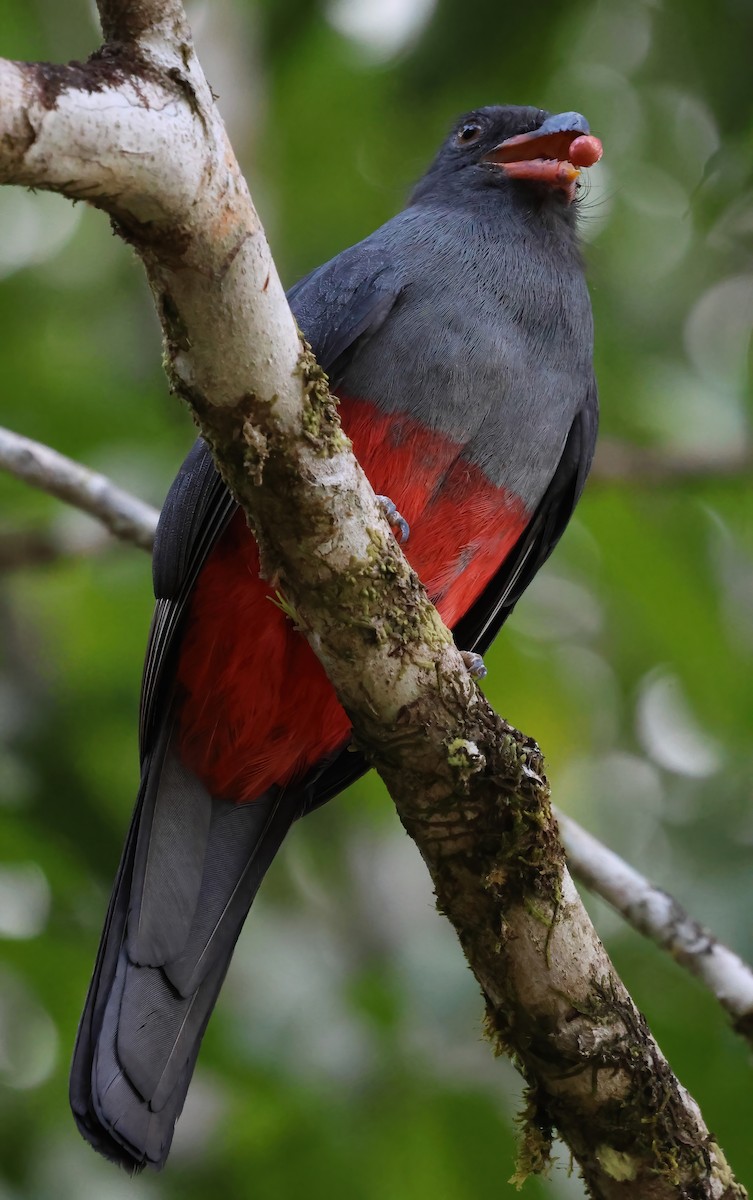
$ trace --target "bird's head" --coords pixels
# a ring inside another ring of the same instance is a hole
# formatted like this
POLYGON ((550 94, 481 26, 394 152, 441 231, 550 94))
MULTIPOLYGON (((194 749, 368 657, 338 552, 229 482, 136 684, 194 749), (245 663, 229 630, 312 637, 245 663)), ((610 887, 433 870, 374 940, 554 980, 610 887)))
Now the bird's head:
POLYGON ((581 171, 598 161, 602 153, 601 141, 591 134, 586 119, 576 111, 553 115, 541 109, 519 106, 488 106, 464 115, 455 125, 431 166, 412 194, 413 203, 434 196, 460 191, 466 194, 498 189, 520 195, 549 197, 561 206, 568 206, 575 197, 581 171))

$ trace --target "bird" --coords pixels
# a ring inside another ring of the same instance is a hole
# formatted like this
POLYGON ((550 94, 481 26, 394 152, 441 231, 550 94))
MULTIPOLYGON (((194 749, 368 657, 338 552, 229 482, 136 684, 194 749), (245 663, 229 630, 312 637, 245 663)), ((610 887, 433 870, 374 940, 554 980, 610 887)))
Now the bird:
MULTIPOLYGON (((561 536, 583 489, 593 454, 599 413, 593 366, 593 324, 578 230, 579 174, 601 156, 601 144, 579 112, 552 113, 531 106, 495 105, 474 110, 457 120, 402 211, 373 233, 306 276, 287 293, 291 309, 338 396, 342 425, 374 490, 384 501, 410 563, 477 674, 483 674, 483 653, 561 536)), ((206 1027, 246 916, 266 871, 294 821, 334 796, 367 767, 360 755, 349 751, 350 723, 316 657, 260 577, 258 549, 244 517, 216 470, 206 443, 199 438, 180 469, 161 512, 152 561, 156 604, 145 658, 140 711, 140 786, 76 1040, 70 1079, 70 1102, 79 1131, 98 1152, 131 1172, 165 1164, 206 1027)))

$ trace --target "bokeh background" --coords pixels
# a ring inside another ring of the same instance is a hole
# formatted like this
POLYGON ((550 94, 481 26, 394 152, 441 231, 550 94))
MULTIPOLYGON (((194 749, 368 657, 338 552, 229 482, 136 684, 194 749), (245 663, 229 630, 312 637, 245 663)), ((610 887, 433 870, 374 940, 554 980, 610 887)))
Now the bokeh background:
MULTIPOLYGON (((209 0, 190 5, 197 41, 287 283, 369 232, 398 208, 455 115, 478 104, 502 101, 584 111, 606 148, 581 207, 595 312, 604 434, 691 471, 629 478, 594 480, 562 545, 489 655, 488 693, 497 707, 545 748, 557 803, 670 890, 742 954, 753 959, 753 488, 740 459, 751 444, 750 334, 753 317, 753 6, 749 0, 551 0, 546 6, 463 0, 209 0)), ((136 728, 140 667, 151 605, 149 562, 143 552, 107 542, 88 520, 7 478, 0 478, 0 1096, 0 1200, 189 1200, 217 1195, 275 1200, 467 1200, 510 1194, 520 1082, 510 1066, 493 1060, 481 1036, 481 1001, 450 930, 435 913, 425 870, 373 776, 294 830, 256 905, 213 1020, 166 1173, 131 1181, 99 1160, 79 1139, 67 1112, 66 1066, 137 781, 136 728), (46 563, 14 566, 13 530, 27 549, 51 537, 66 552, 46 563)), ((194 434, 188 417, 166 392, 156 323, 140 268, 100 215, 50 196, 0 190, 0 420, 99 469, 158 505, 194 434)), ((749 1055, 701 988, 600 904, 588 900, 597 925, 677 1072, 698 1099, 742 1181, 753 1182, 753 1077, 749 1055)), ((0 54, 20 58, 83 59, 98 43, 94 5, 78 0, 1 0, 0 54)), ((528 1183, 526 1195, 561 1200, 584 1194, 564 1152, 548 1180, 528 1183)))

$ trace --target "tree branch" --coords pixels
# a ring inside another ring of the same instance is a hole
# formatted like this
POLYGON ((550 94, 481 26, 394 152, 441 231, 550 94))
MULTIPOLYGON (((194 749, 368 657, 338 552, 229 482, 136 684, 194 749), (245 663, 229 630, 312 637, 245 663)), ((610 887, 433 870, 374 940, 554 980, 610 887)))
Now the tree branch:
POLYGON ((559 812, 557 818, 570 869, 585 886, 603 898, 639 932, 653 941, 704 983, 731 1017, 734 1029, 753 1046, 753 972, 747 964, 686 912, 672 896, 652 883, 570 818, 559 812))
POLYGON ((0 466, 16 477, 82 510, 101 522, 114 536, 151 551, 158 517, 156 510, 129 493, 119 488, 106 477, 90 470, 42 444, 0 427, 0 466))
POLYGON ((105 42, 131 42, 169 39, 174 44, 190 39, 190 31, 182 3, 171 0, 100 0, 98 6, 105 42))
POLYGON ((0 527, 0 574, 18 570, 48 565, 63 560, 78 559, 97 555, 113 545, 112 540, 100 526, 91 536, 70 535, 67 531, 57 531, 43 528, 9 529, 0 527))
POLYGON ((733 450, 682 452, 636 446, 617 439, 601 438, 595 456, 591 477, 599 482, 616 484, 635 483, 653 486, 709 479, 725 479, 746 476, 753 468, 753 446, 744 445, 733 450))
MULTIPOLYGON (((433 876, 439 905, 452 921, 487 999, 489 1030, 499 1047, 514 1052, 529 1084, 522 1170, 540 1168, 547 1158, 550 1126, 556 1125, 580 1164, 591 1195, 604 1198, 743 1197, 696 1106, 674 1078, 598 941, 563 864, 538 749, 494 714, 471 680, 446 630, 396 545, 344 437, 321 373, 301 345, 265 239, 199 65, 187 41, 172 41, 157 20, 165 6, 140 0, 131 10, 144 15, 128 27, 135 41, 124 49, 114 44, 52 89, 43 68, 28 68, 16 95, 34 132, 26 150, 0 133, 0 178, 54 189, 105 207, 144 263, 163 326, 171 386, 192 406, 230 487, 254 524, 266 577, 281 586, 353 721, 354 733, 385 781, 433 876)), ((127 4, 101 0, 106 32, 116 31, 127 4)), ((14 130, 24 121, 18 114, 2 118, 14 130)))

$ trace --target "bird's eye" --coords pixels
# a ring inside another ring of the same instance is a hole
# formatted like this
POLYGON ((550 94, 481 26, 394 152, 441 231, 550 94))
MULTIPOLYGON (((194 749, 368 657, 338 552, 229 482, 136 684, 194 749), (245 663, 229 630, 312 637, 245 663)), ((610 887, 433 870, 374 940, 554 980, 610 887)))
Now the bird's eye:
POLYGON ((475 123, 464 123, 458 130, 456 136, 459 143, 466 145, 477 141, 481 134, 481 126, 475 123))

